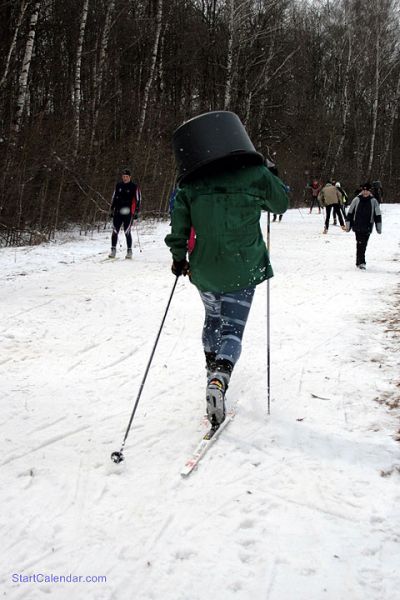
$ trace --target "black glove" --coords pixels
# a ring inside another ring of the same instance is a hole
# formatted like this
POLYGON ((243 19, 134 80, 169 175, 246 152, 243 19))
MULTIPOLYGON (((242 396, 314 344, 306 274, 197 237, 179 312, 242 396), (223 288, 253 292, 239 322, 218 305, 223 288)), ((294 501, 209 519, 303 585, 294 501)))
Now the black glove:
POLYGON ((183 259, 179 261, 173 260, 173 261, 171 269, 173 274, 176 276, 184 275, 185 276, 189 274, 189 268, 190 270, 189 262, 185 259, 183 259))
POLYGON ((114 215, 114 211, 112 211, 114 210, 110 211, 110 218, 113 219, 114 215))
POLYGON ((135 213, 133 215, 133 220, 137 220, 138 219, 138 215, 139 214, 135 213))

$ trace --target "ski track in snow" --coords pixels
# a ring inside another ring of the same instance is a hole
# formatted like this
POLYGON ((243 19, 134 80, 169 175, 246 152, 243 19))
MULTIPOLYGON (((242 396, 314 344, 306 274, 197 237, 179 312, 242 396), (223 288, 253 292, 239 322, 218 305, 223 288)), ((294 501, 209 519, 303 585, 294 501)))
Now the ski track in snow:
MULTIPOLYGON (((0 426, 3 442, 0 529, 3 542, 0 574, 4 597, 17 600, 38 600, 49 595, 60 600, 74 595, 94 600, 394 600, 399 590, 400 523, 399 444, 393 440, 400 414, 375 401, 396 393, 399 341, 384 327, 385 316, 394 308, 398 293, 400 206, 383 207, 383 236, 371 235, 367 253, 368 269, 364 274, 354 269, 355 237, 332 226, 327 236, 322 236, 322 217, 291 209, 280 223, 271 223, 271 258, 275 273, 271 286, 272 416, 266 416, 266 285, 258 287, 246 331, 242 355, 232 378, 228 397, 237 404, 237 415, 187 481, 178 474, 204 432, 205 376, 201 345, 203 309, 196 290, 184 279, 179 280, 125 449, 125 462, 115 466, 110 460, 110 452, 119 449, 173 284, 168 250, 163 243, 168 223, 140 223, 142 253, 135 247, 133 260, 103 261, 109 247, 110 231, 39 247, 0 250, 1 291, 0 384, 3 411, 0 426), (11 574, 107 575, 106 583, 12 583, 11 574)), ((125 256, 124 247, 118 246, 119 259, 125 256)))

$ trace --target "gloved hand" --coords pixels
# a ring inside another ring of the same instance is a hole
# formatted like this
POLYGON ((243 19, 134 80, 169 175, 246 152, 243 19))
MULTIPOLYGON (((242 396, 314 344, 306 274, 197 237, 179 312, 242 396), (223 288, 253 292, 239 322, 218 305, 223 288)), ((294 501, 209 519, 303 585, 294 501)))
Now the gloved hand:
POLYGON ((171 269, 173 274, 176 276, 184 275, 185 276, 189 274, 189 272, 190 268, 189 263, 186 259, 183 259, 179 261, 173 260, 173 261, 171 269))
POLYGON ((138 219, 138 215, 139 214, 135 213, 133 215, 133 220, 137 220, 138 219))
POLYGON ((112 211, 114 210, 110 211, 110 215, 109 215, 112 220, 114 216, 114 211, 112 211))

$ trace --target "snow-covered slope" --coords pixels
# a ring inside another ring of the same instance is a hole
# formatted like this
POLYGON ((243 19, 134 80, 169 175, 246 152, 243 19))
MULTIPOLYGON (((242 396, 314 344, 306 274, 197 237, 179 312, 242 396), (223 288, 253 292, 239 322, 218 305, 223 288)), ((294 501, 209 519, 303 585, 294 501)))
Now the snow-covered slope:
POLYGON ((37 600, 41 598, 102 600, 393 600, 400 592, 400 446, 394 439, 399 416, 379 401, 397 398, 399 341, 385 323, 394 311, 399 269, 400 205, 385 205, 383 211, 383 235, 372 234, 367 252, 367 272, 355 269, 355 236, 332 226, 327 236, 322 236, 322 216, 291 209, 280 223, 271 223, 271 257, 276 276, 271 281, 271 415, 267 418, 266 284, 258 287, 245 335, 243 353, 230 383, 229 398, 238 402, 236 417, 187 481, 178 474, 204 431, 205 375, 201 344, 203 309, 197 291, 186 279, 180 278, 125 449, 125 462, 116 467, 110 460, 110 452, 119 449, 175 278, 170 273, 170 255, 163 242, 168 223, 139 223, 142 252, 136 246, 133 261, 124 261, 124 247, 119 248, 120 260, 106 262, 110 232, 31 248, 0 250, 1 306, 0 346, 1 440, 1 588, 5 598, 37 600), (105 577, 106 581, 69 582, 70 577, 105 577))

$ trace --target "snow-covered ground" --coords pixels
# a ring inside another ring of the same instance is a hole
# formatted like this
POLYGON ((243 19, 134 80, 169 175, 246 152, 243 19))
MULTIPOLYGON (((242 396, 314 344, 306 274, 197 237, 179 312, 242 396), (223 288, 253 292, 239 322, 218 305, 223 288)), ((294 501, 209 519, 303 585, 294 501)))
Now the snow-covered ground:
POLYGON ((0 346, 1 440, 1 597, 16 599, 155 600, 391 600, 400 596, 400 444, 394 440, 400 412, 383 404, 398 399, 398 337, 388 324, 398 308, 400 204, 383 206, 383 235, 372 234, 367 252, 367 272, 355 269, 355 237, 332 225, 327 236, 322 235, 322 216, 291 209, 280 223, 271 223, 271 257, 276 276, 271 281, 271 416, 267 416, 266 284, 258 287, 245 335, 243 352, 230 384, 229 399, 238 403, 236 417, 188 480, 178 474, 204 431, 205 377, 201 344, 203 309, 196 290, 185 278, 179 280, 125 449, 125 463, 113 465, 109 453, 119 449, 175 278, 170 273, 170 255, 163 242, 168 223, 139 223, 142 253, 135 242, 134 261, 124 261, 124 246, 119 249, 119 261, 103 261, 109 249, 110 231, 38 247, 0 250, 1 306, 0 346), (105 577, 107 581, 57 582, 55 576, 105 577))

